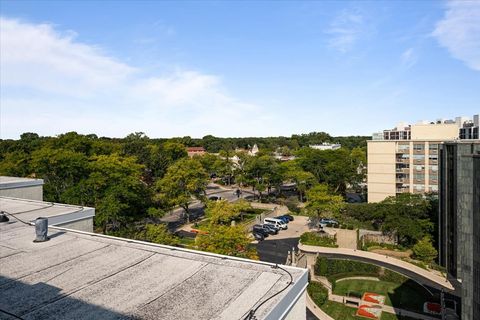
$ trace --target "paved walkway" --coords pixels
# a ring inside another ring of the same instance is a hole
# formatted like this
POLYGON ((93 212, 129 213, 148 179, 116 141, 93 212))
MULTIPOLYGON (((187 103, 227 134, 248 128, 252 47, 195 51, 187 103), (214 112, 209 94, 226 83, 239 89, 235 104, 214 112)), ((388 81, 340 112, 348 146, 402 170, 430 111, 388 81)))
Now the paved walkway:
POLYGON ((299 243, 298 247, 301 251, 309 253, 318 254, 329 257, 356 260, 364 262, 376 264, 398 272, 403 274, 419 283, 439 289, 445 289, 451 291, 455 290, 454 289, 450 282, 445 278, 437 274, 421 268, 407 262, 387 256, 380 255, 375 253, 358 250, 342 248, 332 248, 304 245, 299 243))
MULTIPOLYGON (((438 318, 418 313, 385 305, 381 305, 383 312, 399 315, 407 316, 415 319, 426 320, 439 320, 438 318)), ((337 302, 344 304, 346 300, 356 302, 360 305, 366 303, 360 299, 352 297, 347 297, 333 294, 329 295, 329 300, 337 302)), ((367 302, 368 305, 372 303, 367 302)))
POLYGON ((320 320, 335 320, 317 306, 315 303, 307 293, 306 296, 306 305, 309 310, 320 320))
MULTIPOLYGON (((362 304, 362 300, 358 298, 341 296, 332 293, 332 288, 331 284, 326 277, 318 276, 314 274, 313 269, 313 265, 308 267, 310 274, 311 280, 321 283, 328 291, 328 300, 345 304, 345 300, 353 301, 359 303, 359 305, 362 304)), ((430 320, 438 320, 438 318, 432 317, 427 315, 421 314, 414 312, 385 305, 382 305, 382 311, 393 314, 407 316, 415 319, 430 320)), ((307 306, 320 320, 325 319, 318 316, 309 306, 308 295, 307 296, 307 306)), ((361 278, 360 276, 355 278, 361 278)), ((332 318, 327 315, 330 319, 332 318)))

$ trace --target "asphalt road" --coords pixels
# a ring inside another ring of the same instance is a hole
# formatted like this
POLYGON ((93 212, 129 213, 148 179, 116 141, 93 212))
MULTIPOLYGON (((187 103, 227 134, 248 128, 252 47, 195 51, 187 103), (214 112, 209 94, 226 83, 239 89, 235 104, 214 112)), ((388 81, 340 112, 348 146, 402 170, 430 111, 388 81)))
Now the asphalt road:
MULTIPOLYGON (((174 230, 176 229, 186 222, 186 216, 185 211, 181 208, 176 208, 170 212, 159 220, 168 224, 169 229, 174 230)), ((220 197, 231 202, 237 200, 238 198, 234 191, 237 189, 224 189, 214 184, 208 184, 206 191, 207 197, 216 196, 220 197)), ((191 221, 194 221, 204 216, 204 204, 197 200, 192 202, 189 209, 191 221)), ((252 196, 251 193, 243 192, 239 198, 248 198, 252 196)))
POLYGON ((294 247, 296 251, 297 249, 299 238, 290 238, 276 239, 268 240, 271 236, 265 240, 258 243, 257 246, 257 250, 260 260, 268 262, 281 264, 285 264, 287 257, 288 251, 291 251, 294 247))

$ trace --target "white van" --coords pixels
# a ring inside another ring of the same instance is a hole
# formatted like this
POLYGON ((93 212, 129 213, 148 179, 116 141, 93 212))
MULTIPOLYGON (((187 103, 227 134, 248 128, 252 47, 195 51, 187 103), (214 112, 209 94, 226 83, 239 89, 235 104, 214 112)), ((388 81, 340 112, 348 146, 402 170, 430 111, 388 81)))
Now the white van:
POLYGON ((286 223, 283 220, 274 218, 265 218, 264 220, 264 224, 271 224, 278 227, 283 230, 288 229, 288 227, 286 223))

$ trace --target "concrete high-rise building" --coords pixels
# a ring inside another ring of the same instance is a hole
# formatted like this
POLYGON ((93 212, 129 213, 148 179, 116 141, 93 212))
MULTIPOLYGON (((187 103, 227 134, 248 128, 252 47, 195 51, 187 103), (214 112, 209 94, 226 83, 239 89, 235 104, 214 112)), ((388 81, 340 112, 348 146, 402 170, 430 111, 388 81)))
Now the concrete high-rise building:
POLYGON ((454 120, 438 120, 431 122, 421 122, 411 125, 401 123, 391 130, 385 130, 381 133, 374 133, 371 140, 367 141, 368 171, 368 202, 379 202, 390 196, 394 196, 400 193, 417 193, 438 192, 438 146, 445 141, 463 139, 478 139, 478 115, 474 115, 473 120, 459 117, 454 120))
POLYGON ((461 298, 461 319, 480 319, 480 141, 469 141, 445 142, 440 148, 439 160, 440 174, 439 199, 439 263, 447 269, 447 273, 451 283, 455 286, 457 292, 461 298))

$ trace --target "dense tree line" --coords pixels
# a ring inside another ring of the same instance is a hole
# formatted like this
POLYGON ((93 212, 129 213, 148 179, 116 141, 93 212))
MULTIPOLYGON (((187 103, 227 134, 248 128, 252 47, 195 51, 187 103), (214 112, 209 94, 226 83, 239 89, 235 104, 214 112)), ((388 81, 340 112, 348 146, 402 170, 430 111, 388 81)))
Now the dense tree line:
POLYGON ((19 140, 0 140, 0 174, 23 177, 35 177, 44 179, 44 197, 46 201, 60 202, 95 207, 97 212, 94 224, 104 232, 113 231, 147 217, 158 217, 177 205, 184 208, 188 216, 191 199, 205 200, 205 189, 211 175, 215 175, 225 184, 236 184, 240 187, 252 186, 260 199, 269 194, 279 197, 282 183, 295 183, 300 201, 304 201, 307 190, 319 183, 323 184, 331 191, 343 196, 348 186, 353 187, 363 180, 363 173, 357 170, 366 162, 365 148, 365 137, 352 137, 334 138, 325 133, 312 133, 305 135, 295 135, 291 137, 251 138, 218 138, 211 136, 195 139, 189 137, 166 139, 151 139, 142 133, 133 133, 122 139, 115 139, 69 132, 55 137, 42 137, 34 133, 23 133, 19 140), (346 143, 349 147, 333 151, 321 151, 308 148, 308 144, 317 144, 323 142, 337 142, 346 143), (191 159, 187 157, 186 146, 204 146, 208 151, 217 153, 191 159), (282 163, 272 156, 272 152, 281 149, 283 153, 296 154, 297 160, 282 163), (255 156, 235 152, 235 148, 247 148, 256 143, 262 151, 255 156))

